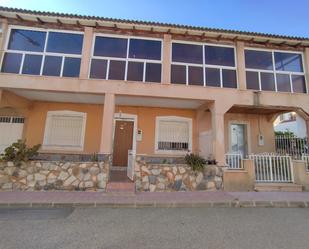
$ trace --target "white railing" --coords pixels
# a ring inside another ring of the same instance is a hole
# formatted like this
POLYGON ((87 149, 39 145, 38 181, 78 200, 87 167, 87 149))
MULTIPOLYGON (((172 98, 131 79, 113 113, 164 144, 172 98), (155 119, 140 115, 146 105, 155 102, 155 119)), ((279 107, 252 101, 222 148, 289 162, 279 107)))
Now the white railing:
POLYGON ((226 165, 227 165, 229 169, 242 169, 243 167, 243 158, 242 154, 238 153, 227 153, 229 154, 225 154, 226 165))
POLYGON ((270 154, 259 154, 257 155, 251 155, 248 157, 254 161, 255 170, 256 182, 293 182, 292 159, 290 156, 285 156, 270 154))
POLYGON ((288 155, 295 159, 301 159, 303 154, 308 154, 308 141, 307 137, 302 137, 304 138, 294 136, 292 135, 276 135, 275 138, 276 153, 280 154, 281 155, 288 155))
POLYGON ((309 154, 303 154, 302 157, 302 161, 304 161, 305 162, 306 170, 309 171, 309 154))

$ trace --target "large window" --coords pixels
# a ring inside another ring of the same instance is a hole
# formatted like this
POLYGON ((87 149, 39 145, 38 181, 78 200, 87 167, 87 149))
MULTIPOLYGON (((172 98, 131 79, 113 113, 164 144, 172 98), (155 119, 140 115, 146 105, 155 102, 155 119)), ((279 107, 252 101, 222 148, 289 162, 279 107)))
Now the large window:
POLYGON ((51 111, 47 113, 44 137, 43 149, 62 149, 70 151, 71 150, 83 150, 86 122, 86 113, 75 112, 71 111, 51 111))
POLYGON ((154 40, 138 38, 112 37, 95 35, 95 41, 91 63, 90 76, 88 77, 97 79, 120 80, 150 82, 161 82, 162 43, 161 40, 154 40))
POLYGON ((168 116, 162 117, 156 117, 156 139, 155 143, 156 152, 178 152, 184 153, 192 150, 192 119, 180 117, 168 116))
POLYGON ((175 84, 195 85, 219 87, 237 88, 236 64, 235 59, 235 51, 234 47, 226 46, 219 46, 199 44, 192 44, 177 42, 172 42, 172 55, 171 78, 171 82, 175 84))
POLYGON ((79 32, 46 31, 24 29, 12 27, 10 29, 10 33, 2 64, 1 71, 7 73, 54 76, 73 77, 79 77, 81 59, 83 40, 83 34, 79 32))
POLYGON ((246 49, 245 52, 246 79, 247 85, 247 89, 258 90, 262 90, 284 92, 289 92, 306 93, 305 73, 303 68, 302 55, 301 53, 266 50, 262 50, 246 49))

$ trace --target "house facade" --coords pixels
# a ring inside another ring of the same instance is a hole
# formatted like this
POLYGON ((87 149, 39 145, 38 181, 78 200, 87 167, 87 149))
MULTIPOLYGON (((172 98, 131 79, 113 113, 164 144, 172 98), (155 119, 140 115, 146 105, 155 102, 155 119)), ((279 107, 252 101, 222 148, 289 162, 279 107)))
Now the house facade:
MULTIPOLYGON (((81 161, 102 160, 108 165, 106 180, 121 178, 123 173, 133 180, 139 179, 139 187, 149 190, 151 183, 141 180, 150 171, 141 169, 148 162, 152 162, 152 170, 157 171, 159 162, 167 162, 174 165, 189 152, 199 154, 207 159, 216 161, 219 168, 226 166, 227 155, 239 154, 242 160, 252 154, 269 153, 275 152, 275 144, 273 123, 279 114, 294 111, 308 123, 309 117, 308 79, 309 65, 309 39, 302 38, 175 25, 31 11, 7 8, 0 8, 1 22, 0 124, 0 151, 18 139, 25 139, 29 146, 41 144, 40 159, 55 161, 56 159, 81 161)), ((222 172, 220 168, 216 178, 226 174, 227 185, 235 176, 222 172)), ((170 177, 176 182, 177 174, 170 177)), ((160 190, 167 188, 164 182, 160 190)), ((161 184, 157 178, 155 185, 161 184)))
POLYGON ((282 114, 275 120, 274 124, 274 128, 276 132, 290 132, 294 135, 301 138, 307 137, 307 129, 305 120, 300 116, 293 112, 289 113, 286 113, 282 114))

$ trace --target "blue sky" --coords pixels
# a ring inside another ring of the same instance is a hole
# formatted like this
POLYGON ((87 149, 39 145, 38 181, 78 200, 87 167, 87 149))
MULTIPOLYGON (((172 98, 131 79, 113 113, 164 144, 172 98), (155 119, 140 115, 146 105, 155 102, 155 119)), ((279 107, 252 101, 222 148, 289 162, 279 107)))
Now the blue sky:
POLYGON ((50 11, 119 18, 162 22, 219 28, 287 35, 309 37, 309 0, 0 0, 0 5, 3 6, 45 11, 50 11))

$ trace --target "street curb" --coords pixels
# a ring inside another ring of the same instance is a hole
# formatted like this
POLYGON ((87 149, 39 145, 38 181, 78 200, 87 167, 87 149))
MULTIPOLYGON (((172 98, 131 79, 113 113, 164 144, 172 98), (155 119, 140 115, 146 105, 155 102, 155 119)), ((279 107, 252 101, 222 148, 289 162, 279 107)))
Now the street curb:
POLYGON ((74 203, 56 203, 52 202, 48 203, 47 202, 41 203, 36 202, 32 203, 0 203, 0 208, 186 208, 190 207, 195 208, 309 208, 309 202, 301 201, 291 201, 293 202, 285 201, 223 201, 211 202, 213 201, 205 202, 160 202, 152 201, 148 202, 144 201, 135 201, 133 202, 92 202, 84 203, 80 202, 74 203))

